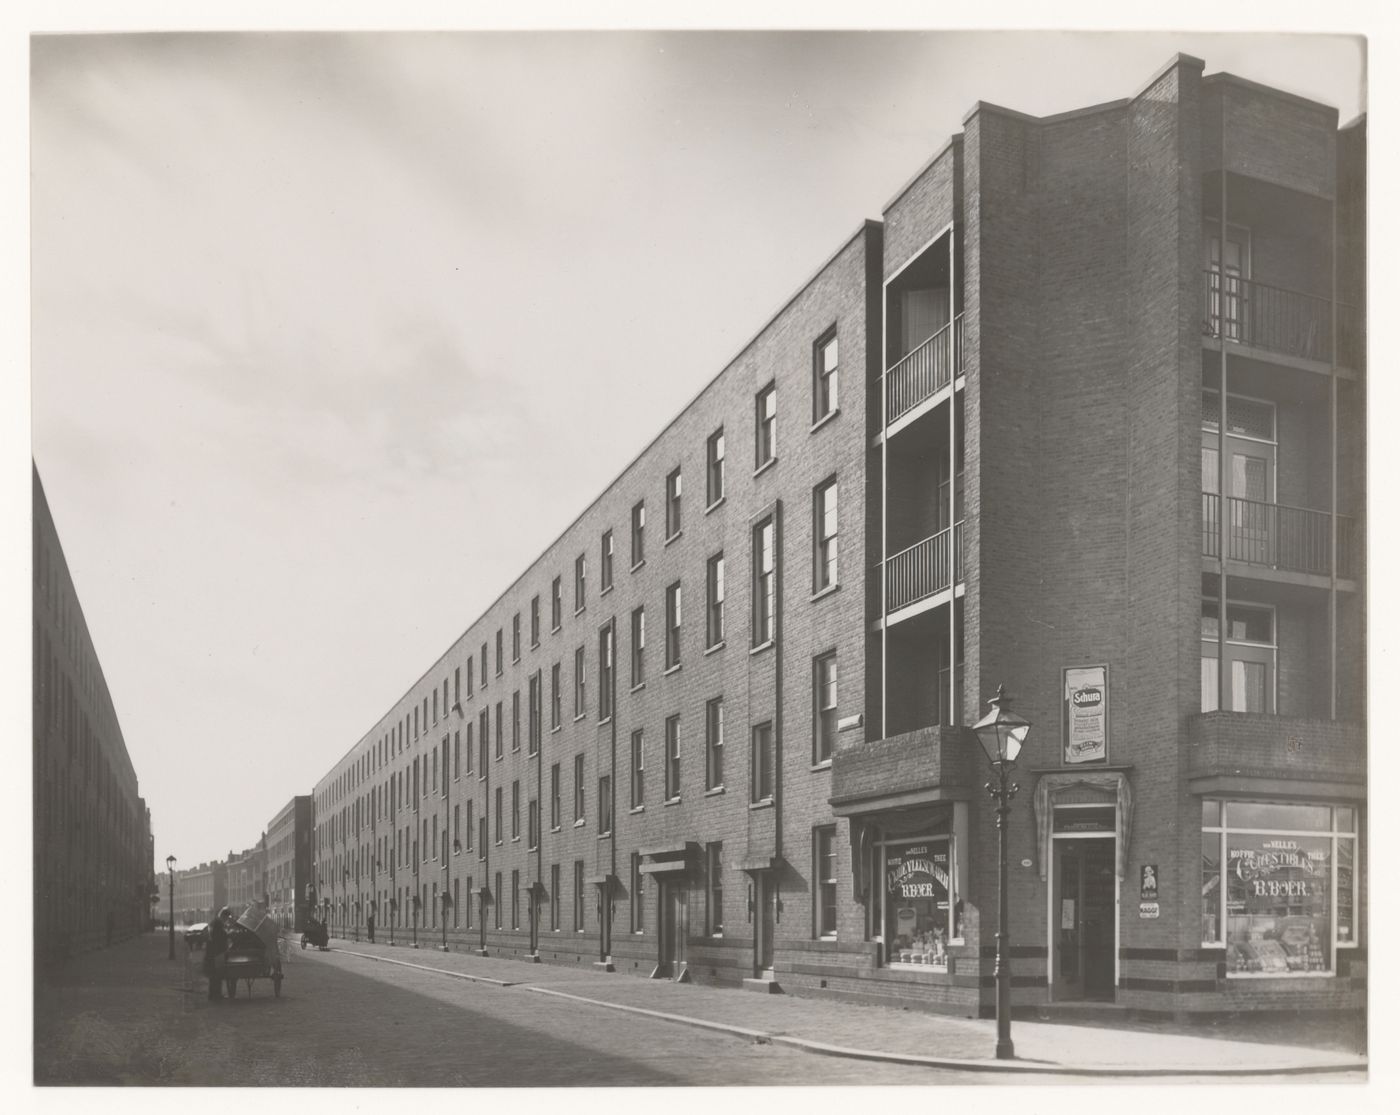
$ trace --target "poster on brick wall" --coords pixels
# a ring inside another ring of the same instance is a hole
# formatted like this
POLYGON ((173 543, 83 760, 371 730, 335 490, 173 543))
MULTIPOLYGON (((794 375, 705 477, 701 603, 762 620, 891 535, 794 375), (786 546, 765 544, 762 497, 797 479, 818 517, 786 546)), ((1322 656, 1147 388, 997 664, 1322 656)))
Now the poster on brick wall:
POLYGON ((1063 671, 1062 755, 1065 766, 1107 762, 1109 695, 1106 665, 1067 667, 1063 671))

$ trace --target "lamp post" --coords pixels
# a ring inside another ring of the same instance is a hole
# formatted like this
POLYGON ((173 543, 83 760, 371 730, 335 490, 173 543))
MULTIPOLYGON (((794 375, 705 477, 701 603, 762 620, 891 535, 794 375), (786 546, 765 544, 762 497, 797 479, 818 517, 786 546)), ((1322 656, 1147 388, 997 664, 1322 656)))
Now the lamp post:
POLYGON ((995 1059, 1011 1059, 1015 1056, 1010 1027, 1011 1019, 1009 947, 1008 834, 1010 803, 1018 788, 1015 783, 1008 783, 1008 774, 1021 750, 1031 725, 1007 709, 1010 700, 1000 684, 996 695, 988 701, 992 710, 972 727, 996 776, 984 786, 996 803, 999 855, 999 894, 995 968, 997 1036, 995 1059))
POLYGON ((169 960, 175 960, 175 932, 174 909, 174 869, 176 862, 176 857, 170 854, 166 861, 169 879, 169 897, 170 913, 169 936, 169 960))

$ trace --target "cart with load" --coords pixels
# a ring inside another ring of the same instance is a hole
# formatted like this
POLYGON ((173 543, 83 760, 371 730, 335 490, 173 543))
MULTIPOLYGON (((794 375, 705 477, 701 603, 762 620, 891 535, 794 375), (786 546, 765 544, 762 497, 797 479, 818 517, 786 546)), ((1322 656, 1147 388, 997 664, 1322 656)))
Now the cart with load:
POLYGON ((285 945, 275 921, 264 912, 260 904, 254 903, 228 928, 228 948, 216 963, 229 998, 235 998, 238 981, 244 981, 249 997, 252 993, 254 980, 266 978, 272 980, 274 996, 280 997, 285 953, 285 945))

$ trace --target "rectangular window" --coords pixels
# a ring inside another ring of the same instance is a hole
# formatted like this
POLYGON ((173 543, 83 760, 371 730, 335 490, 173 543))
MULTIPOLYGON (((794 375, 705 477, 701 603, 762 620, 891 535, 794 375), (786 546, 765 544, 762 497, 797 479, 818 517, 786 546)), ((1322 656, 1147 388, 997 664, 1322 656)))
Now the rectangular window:
POLYGON ((518 689, 512 693, 512 721, 511 748, 514 753, 520 749, 520 694, 518 689))
POLYGON ((585 758, 583 754, 577 754, 574 761, 574 820, 576 824, 583 822, 585 818, 585 807, 584 766, 585 758))
POLYGON ((584 608, 586 601, 586 557, 583 553, 576 558, 574 583, 575 595, 575 613, 580 612, 584 608))
POLYGON ((574 715, 576 719, 584 715, 586 711, 585 649, 581 646, 576 649, 574 663, 574 715))
MULTIPOLYGON (((460 780, 461 770, 461 749, 460 730, 453 732, 453 778, 454 782, 460 780)), ((470 724, 468 728, 470 732, 470 724)))
MULTIPOLYGON (((461 680, 461 672, 460 667, 454 667, 453 682, 454 704, 460 704, 461 680)), ((383 741, 381 740, 379 746, 378 760, 381 765, 383 762, 383 741)))
POLYGON ((494 832, 496 845, 503 843, 503 788, 498 786, 495 791, 495 825, 494 832))
POLYGON ((481 672, 481 685, 484 690, 487 686, 489 666, 488 646, 487 642, 482 642, 480 651, 481 672))
POLYGON ((753 623, 752 642, 755 647, 764 645, 774 639, 776 608, 776 563, 774 520, 771 516, 761 522, 753 531, 753 623))
POLYGON ((641 854, 633 852, 631 856, 630 887, 630 906, 631 910, 630 927, 634 934, 644 933, 645 925, 645 897, 644 885, 645 877, 641 871, 642 859, 641 854))
POLYGON ((666 635, 665 644, 665 668, 669 669, 680 664, 680 628, 681 622, 680 583, 677 582, 666 589, 665 604, 666 635))
POLYGON ((757 394, 755 405, 755 469, 762 468, 776 458, 776 384, 770 384, 757 394))
POLYGON ((707 887, 706 916, 706 931, 713 936, 722 936, 724 931, 723 876, 723 864, 722 843, 716 842, 706 845, 706 883, 707 887))
POLYGON ((771 721, 754 726, 752 733, 751 778, 751 802, 755 803, 771 801, 773 797, 774 757, 774 741, 771 721))
POLYGON ((814 550, 813 589, 817 592, 838 584, 838 545, 837 480, 832 478, 815 489, 813 503, 813 528, 814 550))
POLYGON ((489 731, 490 719, 489 708, 483 708, 479 716, 479 753, 480 763, 478 773, 480 779, 486 778, 488 766, 489 731))
POLYGON ((498 761, 503 758, 504 750, 504 717, 503 713, 504 701, 497 701, 495 708, 495 757, 498 761))
POLYGON ((814 829, 814 877, 817 883, 815 897, 814 928, 816 937, 835 937, 837 932, 836 925, 836 855, 835 826, 826 826, 814 829))
POLYGON ((483 809, 483 813, 478 822, 478 832, 479 836, 478 859, 485 860, 489 841, 489 826, 487 814, 489 809, 489 804, 483 809))
POLYGON ((643 500, 632 507, 631 518, 631 563, 634 568, 640 564, 645 558, 645 505, 643 500))
POLYGON ((520 800, 520 781, 515 779, 512 783, 512 802, 511 835, 512 840, 518 839, 520 835, 520 819, 521 815, 520 800))
POLYGON ((706 703, 706 790, 722 788, 724 781, 724 703, 722 698, 715 698, 706 703))
POLYGON ((613 627, 610 623, 599 630, 599 720, 605 721, 611 718, 613 711, 613 627))
POLYGON ((467 802, 466 821, 466 847, 468 851, 472 850, 473 844, 474 822, 474 800, 470 798, 467 802))
POLYGON ((583 933, 585 927, 584 920, 585 905, 584 860, 576 860, 574 864, 574 887, 573 920, 575 932, 583 933))
POLYGON ((530 615, 531 647, 538 647, 540 642, 540 597, 536 595, 531 599, 530 615))
POLYGON ((724 602, 725 594, 724 571, 724 557, 722 553, 713 556, 707 561, 706 648, 716 647, 724 641, 724 602))
POLYGON ((707 441, 706 455, 707 465, 706 471, 707 507, 713 506, 724 497, 724 458, 725 450, 724 431, 722 427, 712 434, 707 441))
MULTIPOLYGON (((1227 706, 1230 711, 1273 714, 1275 706, 1276 662, 1277 651, 1273 607, 1230 601, 1228 607, 1229 621, 1226 632, 1227 706)), ((1221 707, 1219 696, 1219 600, 1202 600, 1201 665, 1202 712, 1215 711, 1221 707)))
POLYGON ((550 930, 557 932, 560 928, 560 906, 562 901, 561 878, 561 873, 559 864, 552 864, 550 871, 550 893, 549 897, 550 915, 550 930))
POLYGON ((521 655, 521 617, 519 613, 515 613, 512 620, 512 662, 519 662, 521 655))
POLYGON ((504 898, 502 884, 502 872, 495 872, 494 907, 494 927, 498 929, 502 928, 502 910, 504 903, 504 898))
POLYGON ((814 375, 813 392, 813 419, 814 423, 835 412, 838 406, 838 340, 834 330, 821 338, 814 347, 813 371, 814 375))
POLYGON ((559 762, 551 766, 550 793, 550 817, 552 829, 557 831, 561 826, 561 770, 559 762))
POLYGON ((609 529, 603 533, 601 541, 600 582, 600 592, 605 593, 613 587, 613 531, 609 529))
POLYGON ((528 836, 529 846, 531 850, 538 848, 540 839, 539 808, 539 802, 533 798, 528 801, 528 836))
POLYGON ((631 685, 634 689, 645 681, 645 612, 643 607, 638 607, 632 612, 631 621, 631 685))
POLYGON ((520 927, 520 906, 519 869, 511 871, 511 928, 517 931, 520 927))
POLYGON ((814 762, 820 763, 830 760, 834 751, 837 731, 837 666, 836 655, 833 651, 815 658, 813 672, 813 716, 814 762))
POLYGON ((556 730, 561 726, 562 718, 562 693, 561 664, 557 662, 552 666, 551 677, 551 727, 556 730))
POLYGON ((504 640, 503 639, 503 629, 498 628, 495 639, 495 645, 496 667, 495 672, 498 677, 502 675, 504 666, 503 655, 504 640))
POLYGON ((643 806, 645 801, 645 771, 643 730, 637 729, 631 733, 631 807, 635 809, 643 806))
POLYGON ((469 657, 466 662, 467 670, 466 687, 469 699, 473 694, 474 684, 474 672, 475 658, 469 657))
POLYGON ((475 724, 468 720, 466 723, 467 739, 466 746, 466 773, 470 775, 475 771, 474 742, 474 733, 475 724))
POLYGON ((671 539, 681 531, 681 511, 682 481, 681 470, 679 466, 666 477, 665 504, 665 524, 667 540, 671 539))
POLYGON ((532 756, 537 754, 540 748, 542 733, 542 674, 538 670, 529 677, 528 690, 528 730, 529 752, 532 756))
POLYGON ((613 822, 612 784, 610 775, 604 775, 599 778, 598 783, 599 834, 611 834, 613 822))
POLYGON ((680 796, 680 752, 679 715, 672 715, 665 720, 665 794, 667 800, 677 800, 680 796))
POLYGON ((562 596, 561 577, 556 576, 553 580, 552 584, 551 613, 552 631, 556 632, 560 629, 562 621, 562 596))

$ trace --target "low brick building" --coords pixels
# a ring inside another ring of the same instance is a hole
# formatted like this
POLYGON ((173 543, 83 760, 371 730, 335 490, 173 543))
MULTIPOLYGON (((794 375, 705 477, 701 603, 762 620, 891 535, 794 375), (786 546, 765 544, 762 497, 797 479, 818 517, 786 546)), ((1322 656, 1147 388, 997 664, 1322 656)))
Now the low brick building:
POLYGON ((862 225, 687 407, 315 785, 315 891, 336 933, 359 928, 371 911, 385 930, 511 956, 667 978, 923 1005, 977 1015, 991 1010, 999 847, 985 761, 969 727, 1002 682, 1033 727, 1018 765, 1009 836, 1015 1002, 1024 1009, 1089 999, 1152 1012, 1360 1006, 1365 992, 1364 470, 1364 122, 1339 128, 1335 110, 1219 73, 1180 55, 1129 99, 1041 119, 985 103, 883 211, 862 225))

